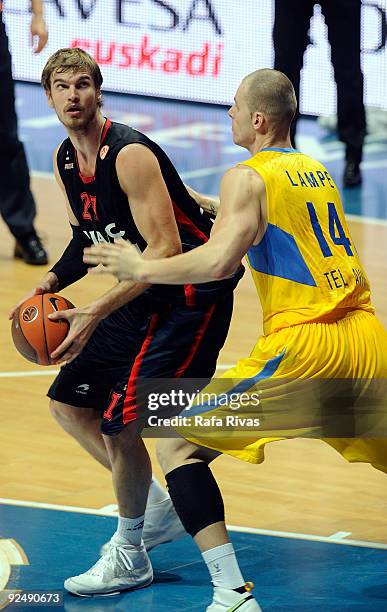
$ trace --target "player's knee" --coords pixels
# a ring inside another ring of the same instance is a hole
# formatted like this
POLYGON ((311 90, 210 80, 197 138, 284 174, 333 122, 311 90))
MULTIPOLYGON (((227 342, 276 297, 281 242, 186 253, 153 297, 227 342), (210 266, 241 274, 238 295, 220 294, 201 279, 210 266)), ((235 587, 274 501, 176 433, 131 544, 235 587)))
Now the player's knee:
POLYGON ((157 442, 156 449, 157 458, 162 469, 165 475, 177 468, 183 465, 200 461, 208 464, 212 462, 220 453, 211 449, 194 444, 182 438, 174 439, 161 439, 157 442))
POLYGON ((105 435, 102 427, 103 438, 111 461, 113 463, 121 457, 129 457, 128 453, 142 453, 143 451, 144 444, 141 437, 141 430, 136 422, 135 422, 124 428, 118 435, 105 435))
POLYGON ((168 473, 171 469, 171 465, 172 461, 176 461, 176 458, 180 449, 181 440, 175 439, 162 439, 157 442, 156 449, 156 455, 159 463, 162 469, 164 474, 168 473))
POLYGON ((197 459, 197 447, 194 445, 181 438, 175 439, 162 439, 158 441, 156 449, 157 458, 165 475, 177 467, 197 459))
POLYGON ((52 416, 60 425, 63 419, 65 405, 60 402, 50 399, 49 402, 49 406, 50 412, 52 416))
POLYGON ((49 403, 50 412, 53 417, 61 426, 64 430, 70 433, 75 430, 80 428, 84 424, 85 418, 87 422, 90 418, 89 414, 85 414, 82 409, 65 404, 51 399, 49 403))

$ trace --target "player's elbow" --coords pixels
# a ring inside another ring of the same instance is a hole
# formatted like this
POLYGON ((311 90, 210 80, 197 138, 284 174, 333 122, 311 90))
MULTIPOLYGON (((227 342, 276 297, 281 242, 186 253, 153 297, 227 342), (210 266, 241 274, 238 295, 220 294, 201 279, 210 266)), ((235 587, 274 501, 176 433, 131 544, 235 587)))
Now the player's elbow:
POLYGON ((170 243, 166 245, 165 246, 160 257, 166 257, 166 258, 181 254, 182 252, 182 247, 180 241, 175 243, 170 243))
POLYGON ((240 264, 240 262, 235 263, 234 261, 225 261, 224 259, 220 259, 213 263, 212 270, 212 276, 214 280, 221 280, 229 277, 233 275, 237 270, 240 264))
POLYGON ((158 243, 148 244, 148 248, 146 249, 148 257, 157 259, 173 257, 182 253, 182 248, 181 243, 179 239, 176 240, 160 241, 158 243))

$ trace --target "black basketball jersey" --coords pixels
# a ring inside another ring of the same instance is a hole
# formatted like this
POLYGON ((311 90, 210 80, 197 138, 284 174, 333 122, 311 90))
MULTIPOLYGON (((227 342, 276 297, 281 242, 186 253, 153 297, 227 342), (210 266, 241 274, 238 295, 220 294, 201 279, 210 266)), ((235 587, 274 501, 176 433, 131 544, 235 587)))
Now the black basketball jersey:
MULTIPOLYGON (((157 159, 172 202, 183 250, 187 251, 206 242, 210 234, 212 222, 208 214, 202 212, 197 204, 189 194, 170 159, 159 146, 143 134, 132 128, 106 119, 97 156, 95 173, 94 177, 84 177, 80 171, 76 151, 69 137, 62 143, 57 154, 57 165, 72 210, 86 239, 91 243, 111 242, 120 237, 138 245, 142 252, 146 247, 146 243, 138 230, 132 217, 127 197, 120 187, 116 170, 116 161, 119 151, 128 144, 139 143, 146 146, 153 152, 157 159)), ((163 293, 166 298, 168 294, 182 294, 183 288, 161 285, 152 289, 158 294, 163 293)), ((183 296, 192 301, 194 292, 191 286, 185 286, 183 296)), ((209 285, 204 291, 211 290, 209 285)))

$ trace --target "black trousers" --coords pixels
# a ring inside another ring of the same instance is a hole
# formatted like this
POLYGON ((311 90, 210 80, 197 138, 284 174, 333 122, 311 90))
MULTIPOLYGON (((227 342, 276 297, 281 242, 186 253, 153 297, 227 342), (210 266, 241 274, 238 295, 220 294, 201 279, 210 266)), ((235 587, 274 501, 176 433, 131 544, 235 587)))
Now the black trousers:
POLYGON ((0 172, 1 176, 0 183, 0 213, 12 233, 16 238, 25 236, 33 232, 33 222, 36 212, 35 202, 30 189, 30 182, 29 171, 23 144, 19 141, 17 133, 17 120, 15 108, 15 96, 12 75, 11 56, 9 51, 8 40, 0 10, 0 172))
MULTIPOLYGON (((328 30, 328 37, 331 48, 331 56, 337 88, 337 97, 338 137, 347 145, 347 154, 360 155, 366 132, 366 122, 363 98, 363 76, 361 68, 361 0, 319 0, 328 30)), ((275 0, 275 15, 273 37, 275 56, 275 68, 285 73, 294 85, 296 96, 299 101, 300 83, 300 74, 303 63, 303 56, 309 41, 308 33, 310 21, 316 1, 312 0, 299 0, 292 2, 288 0, 275 0)), ((293 145, 298 114, 293 123, 291 133, 293 145)))

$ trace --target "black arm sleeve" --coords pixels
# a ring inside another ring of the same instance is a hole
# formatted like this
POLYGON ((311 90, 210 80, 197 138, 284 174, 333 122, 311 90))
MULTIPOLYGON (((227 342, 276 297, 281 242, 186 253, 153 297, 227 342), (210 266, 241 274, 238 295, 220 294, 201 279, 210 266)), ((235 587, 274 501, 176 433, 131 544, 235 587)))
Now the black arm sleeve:
POLYGON ((50 271, 55 273, 58 279, 59 286, 57 290, 61 290, 75 282, 86 275, 89 265, 83 262, 83 248, 89 245, 82 231, 79 226, 71 225, 73 236, 61 257, 56 264, 52 267, 50 271))

